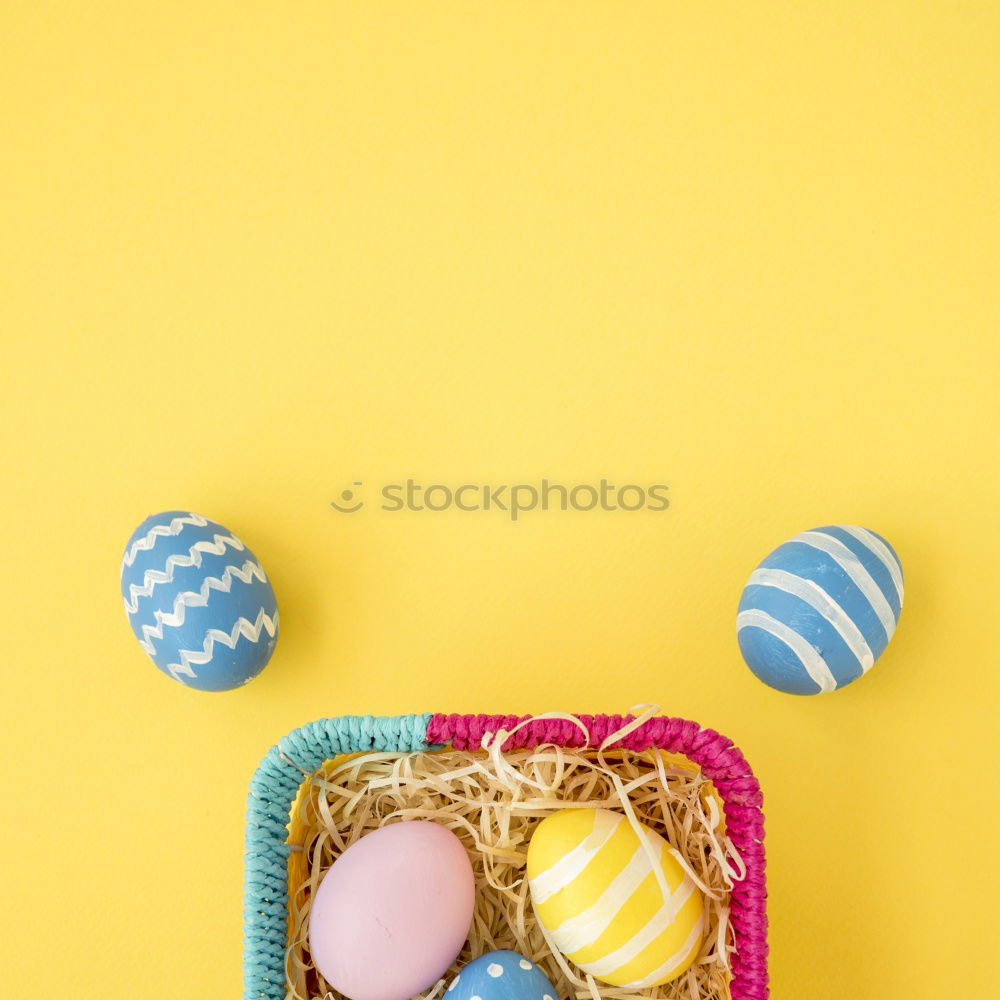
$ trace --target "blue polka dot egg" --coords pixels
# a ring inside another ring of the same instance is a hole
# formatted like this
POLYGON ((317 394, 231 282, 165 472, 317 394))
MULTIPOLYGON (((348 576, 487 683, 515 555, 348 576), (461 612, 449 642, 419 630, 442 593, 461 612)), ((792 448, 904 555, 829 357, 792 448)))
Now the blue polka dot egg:
POLYGON ((279 617, 273 588, 258 560, 243 542, 221 525, 191 512, 169 511, 149 517, 139 525, 127 543, 121 567, 121 591, 129 623, 140 644, 159 669, 186 686, 205 691, 231 690, 249 682, 264 669, 276 645, 279 617))
POLYGON ((465 966, 451 983, 445 995, 446 1000, 556 1000, 556 992, 547 977, 532 961, 513 951, 502 950, 485 954, 465 966))
POLYGON ((764 683, 786 693, 808 695, 829 692, 845 686, 865 674, 884 651, 898 623, 903 601, 903 572, 898 556, 886 540, 870 530, 852 526, 828 526, 803 532, 773 551, 753 572, 743 592, 737 615, 737 636, 742 655, 753 673, 764 683))

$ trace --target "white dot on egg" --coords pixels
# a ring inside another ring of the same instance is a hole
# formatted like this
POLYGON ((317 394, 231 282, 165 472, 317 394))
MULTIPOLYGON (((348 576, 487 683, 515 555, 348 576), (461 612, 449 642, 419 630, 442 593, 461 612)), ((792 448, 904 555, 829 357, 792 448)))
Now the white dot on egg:
POLYGON ((520 968, 524 970, 530 970, 532 967, 532 963, 525 959, 521 959, 519 963, 520 968))
POLYGON ((458 986, 460 978, 458 974, 452 982, 448 987, 448 992, 452 991, 458 986))
POLYGON ((489 975, 494 978, 498 978, 503 975, 504 970, 502 966, 496 963, 491 963, 487 969, 489 975))
POLYGON ((555 1000, 550 995, 546 994, 544 994, 542 998, 542 1000, 555 1000))

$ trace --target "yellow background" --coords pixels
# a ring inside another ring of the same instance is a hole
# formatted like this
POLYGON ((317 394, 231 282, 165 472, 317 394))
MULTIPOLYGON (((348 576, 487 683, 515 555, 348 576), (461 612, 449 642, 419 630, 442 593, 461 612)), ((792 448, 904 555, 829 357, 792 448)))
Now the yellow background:
POLYGON ((238 996, 244 788, 258 759, 286 730, 322 715, 430 710, 621 710, 649 700, 734 737, 766 787, 775 997, 986 997, 994 988, 996 780, 996 440, 1000 7, 991 2, 351 4, 5 2, 0 17, 3 407, 2 925, 0 969, 17 995, 99 998, 238 996), (742 665, 734 638, 734 610, 746 575, 771 548, 799 530, 837 521, 883 532, 902 555, 908 592, 899 632, 872 676, 834 696, 799 700, 767 690, 742 665), (156 672, 130 636, 117 589, 124 539, 147 513, 180 506, 222 521, 252 545, 276 584, 284 629, 271 667, 250 687, 228 695, 194 694, 156 672), (515 525, 496 514, 335 514, 327 503, 356 479, 371 489, 412 475, 426 482, 668 481, 673 505, 666 514, 534 513, 515 525))

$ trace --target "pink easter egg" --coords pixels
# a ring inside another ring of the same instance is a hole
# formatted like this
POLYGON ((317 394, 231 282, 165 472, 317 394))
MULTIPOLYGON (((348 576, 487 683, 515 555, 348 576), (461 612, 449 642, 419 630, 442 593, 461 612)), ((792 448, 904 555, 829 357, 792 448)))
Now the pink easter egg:
POLYGON ((469 933, 474 905, 474 876, 466 850, 450 829, 432 822, 406 821, 370 832, 346 850, 334 863, 321 882, 312 903, 309 924, 310 951, 317 968, 331 986, 352 1000, 408 1000, 438 981, 458 955, 469 933))

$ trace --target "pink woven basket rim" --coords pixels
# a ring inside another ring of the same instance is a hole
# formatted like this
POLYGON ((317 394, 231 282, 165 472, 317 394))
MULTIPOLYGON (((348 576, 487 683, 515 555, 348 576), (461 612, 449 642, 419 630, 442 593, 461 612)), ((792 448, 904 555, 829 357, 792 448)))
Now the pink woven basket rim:
MULTIPOLYGON (((690 721, 666 717, 652 717, 614 745, 637 752, 655 748, 685 755, 710 779, 723 802, 728 834, 746 866, 746 877, 732 889, 730 917, 735 939, 730 988, 731 1000, 767 1000, 769 995, 764 826, 761 789, 753 771, 740 750, 730 739, 690 721)), ((568 747, 599 746, 605 739, 634 720, 629 716, 575 716, 587 730, 586 738, 578 725, 566 719, 534 719, 527 722, 528 717, 489 715, 433 715, 427 727, 427 743, 474 750, 481 746, 484 736, 525 724, 504 743, 507 749, 532 748, 545 743, 568 747)))

